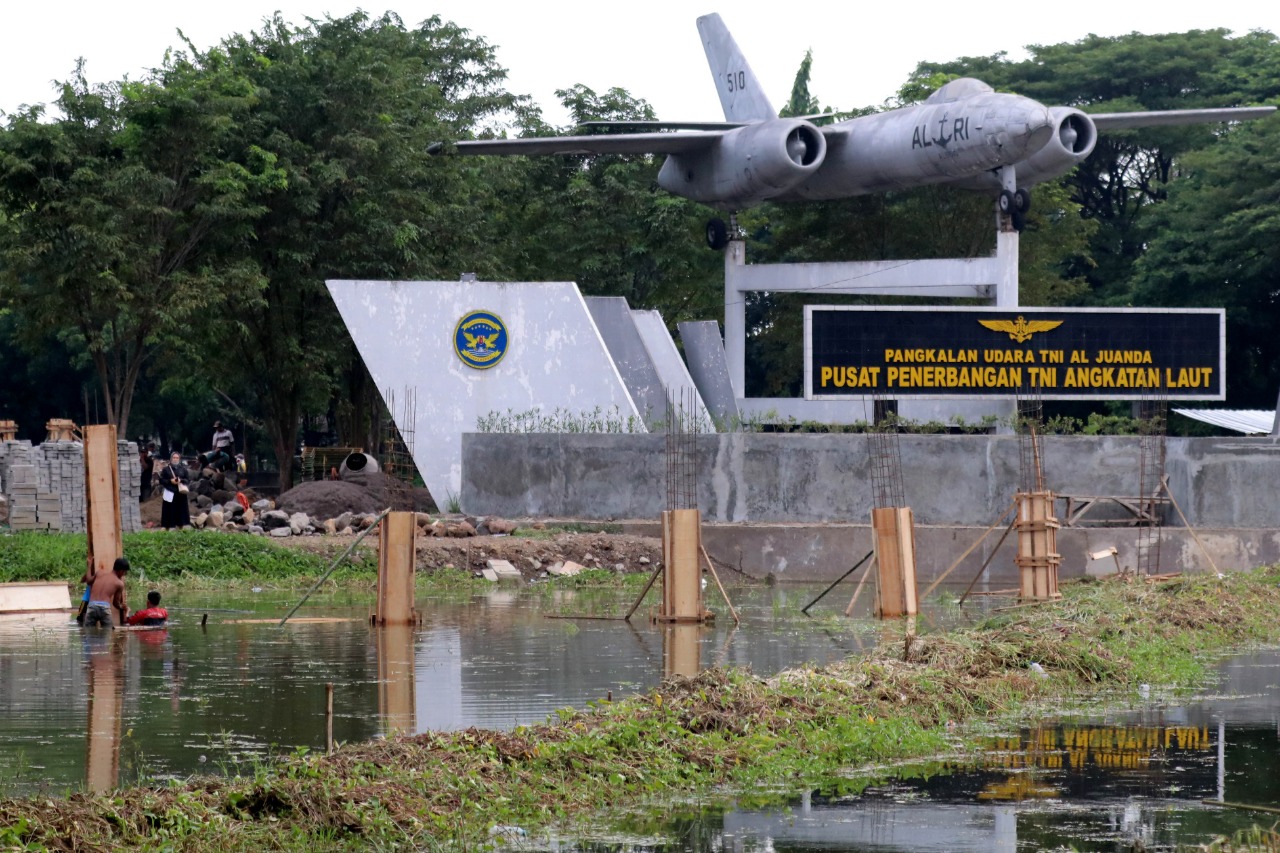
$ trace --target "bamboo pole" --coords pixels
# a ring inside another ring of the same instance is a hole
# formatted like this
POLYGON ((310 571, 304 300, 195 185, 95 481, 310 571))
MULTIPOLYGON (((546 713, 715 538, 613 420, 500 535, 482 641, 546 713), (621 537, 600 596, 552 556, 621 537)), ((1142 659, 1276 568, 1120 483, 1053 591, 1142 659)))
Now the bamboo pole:
POLYGON ((342 561, 346 559, 364 537, 374 530, 386 515, 391 512, 391 507, 382 511, 371 525, 359 534, 342 554, 332 562, 326 571, 306 593, 294 608, 280 621, 279 626, 283 626, 301 607, 310 596, 323 584, 342 561))
POLYGON ((980 568, 971 581, 965 592, 960 599, 958 603, 961 607, 972 590, 977 581, 985 571, 1003 543, 1015 526, 1017 520, 1016 516, 1010 522, 997 544, 980 568))
POLYGON ((845 617, 850 616, 866 581, 873 573, 873 569, 877 569, 877 559, 873 555, 871 561, 867 566, 867 568, 859 582, 851 599, 844 612, 845 617))
POLYGON ((817 603, 845 579, 865 563, 869 559, 873 556, 874 551, 869 552, 852 567, 848 570, 839 578, 831 584, 818 596, 807 604, 801 611, 803 614, 807 615, 808 610, 817 603))
POLYGON ((929 586, 921 597, 922 600, 932 593, 937 586, 966 558, 982 543, 985 539, 1005 518, 1012 511, 1016 508, 1016 500, 988 527, 978 539, 974 542, 929 586))
POLYGON ((333 683, 326 683, 326 753, 332 753, 334 749, 334 737, 333 733, 334 713, 334 687, 333 683))
POLYGON ((659 575, 663 570, 663 565, 658 565, 654 570, 645 586, 631 607, 623 618, 624 620, 629 622, 632 616, 650 590, 659 575))
POLYGON ((699 542, 699 548, 709 570, 730 612, 735 624, 740 624, 740 619, 729 598, 725 589, 722 584, 707 552, 704 547, 699 542))

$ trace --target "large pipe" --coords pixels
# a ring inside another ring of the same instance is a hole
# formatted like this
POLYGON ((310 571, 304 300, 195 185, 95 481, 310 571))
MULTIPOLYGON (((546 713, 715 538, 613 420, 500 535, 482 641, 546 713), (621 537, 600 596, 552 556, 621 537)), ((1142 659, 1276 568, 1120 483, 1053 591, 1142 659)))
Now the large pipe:
POLYGON ((378 473, 379 469, 378 463, 373 456, 360 452, 352 452, 342 462, 339 469, 339 478, 344 481, 360 481, 369 474, 378 473))

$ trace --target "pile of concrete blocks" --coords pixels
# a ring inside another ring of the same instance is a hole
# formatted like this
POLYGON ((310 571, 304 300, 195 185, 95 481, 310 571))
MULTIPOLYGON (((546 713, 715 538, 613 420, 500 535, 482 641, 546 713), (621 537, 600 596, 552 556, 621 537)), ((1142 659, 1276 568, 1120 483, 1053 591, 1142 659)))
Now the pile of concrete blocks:
POLYGON ((138 447, 136 442, 118 440, 117 445, 121 530, 125 533, 142 530, 141 514, 139 500, 139 490, 141 471, 138 447))
MULTIPOLYGON (((77 441, 60 440, 48 441, 33 447, 30 441, 0 441, 0 486, 9 509, 9 527, 14 530, 44 530, 83 532, 86 528, 87 511, 83 445, 77 441)), ((140 467, 136 442, 117 441, 119 476, 121 532, 135 532, 142 528, 138 498, 140 467)))
POLYGON ((4 441, 3 483, 8 509, 10 527, 14 530, 48 529, 48 522, 41 523, 39 519, 40 492, 37 468, 33 463, 33 452, 29 441, 4 441))
POLYGON ((42 498, 49 511, 49 529, 77 532, 84 532, 86 515, 83 447, 79 442, 63 440, 44 442, 32 450, 36 461, 42 493, 50 495, 52 499, 42 498), (57 525, 53 524, 53 511, 56 507, 58 512, 57 525))

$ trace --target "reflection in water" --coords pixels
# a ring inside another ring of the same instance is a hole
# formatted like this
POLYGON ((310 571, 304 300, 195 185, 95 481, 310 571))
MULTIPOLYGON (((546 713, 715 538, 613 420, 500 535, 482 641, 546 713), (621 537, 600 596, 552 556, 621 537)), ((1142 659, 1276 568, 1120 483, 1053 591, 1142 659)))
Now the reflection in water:
POLYGON ((118 785, 123 712, 125 632, 96 629, 83 629, 83 639, 87 657, 88 710, 86 776, 86 786, 92 793, 104 793, 118 785))
POLYGON ((695 676, 702 671, 701 656, 701 643, 703 628, 701 624, 689 624, 674 623, 663 625, 663 677, 668 678, 675 675, 690 677, 695 676))
POLYGON ((383 625, 373 629, 376 635, 378 666, 378 689, 379 713, 382 720, 384 734, 416 732, 414 626, 410 624, 383 625))
POLYGON ((745 622, 735 633, 729 621, 703 628, 676 625, 671 633, 645 622, 549 619, 543 613, 621 615, 634 597, 634 590, 498 589, 450 602, 419 600, 420 627, 374 630, 366 622, 368 599, 308 602, 308 613, 333 620, 277 627, 274 620, 294 604, 293 598, 208 599, 210 621, 200 630, 201 599, 174 593, 170 603, 181 608, 164 632, 102 632, 99 646, 64 616, 0 618, 0 789, 23 792, 55 791, 89 782, 99 788, 143 778, 164 780, 201 772, 237 772, 264 755, 325 745, 324 684, 334 683, 334 738, 351 743, 394 731, 479 727, 502 728, 540 722, 559 709, 644 691, 675 671, 692 674, 709 665, 741 665, 763 675, 806 662, 821 664, 846 657, 874 630, 868 621, 801 617, 797 611, 814 590, 756 587, 733 592, 745 622), (250 609, 265 622, 223 620, 218 608, 250 609), (88 729, 104 734, 87 749, 82 735, 88 729))

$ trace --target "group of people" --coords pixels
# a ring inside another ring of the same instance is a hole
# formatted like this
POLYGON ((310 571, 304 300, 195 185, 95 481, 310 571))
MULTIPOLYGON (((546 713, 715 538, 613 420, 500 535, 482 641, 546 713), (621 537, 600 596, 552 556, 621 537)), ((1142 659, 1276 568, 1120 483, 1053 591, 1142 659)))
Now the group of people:
MULTIPOLYGON (((161 526, 166 529, 183 528, 191 524, 189 503, 187 497, 192 479, 191 472, 177 450, 170 454, 169 460, 156 474, 155 469, 156 445, 152 441, 139 451, 141 466, 140 501, 145 501, 151 496, 154 487, 160 489, 162 498, 161 526)), ((209 467, 219 471, 234 469, 239 473, 245 470, 244 456, 235 452, 233 433, 218 420, 213 423, 214 430, 210 451, 199 458, 201 468, 209 467)))
POLYGON ((157 590, 150 591, 147 596, 148 606, 132 614, 128 614, 125 579, 130 569, 129 559, 122 557, 115 559, 111 572, 99 572, 94 561, 90 556, 86 571, 81 580, 86 587, 77 621, 86 627, 115 627, 112 611, 119 613, 119 623, 123 626, 160 626, 166 624, 168 617, 167 610, 160 606, 161 596, 157 590))

